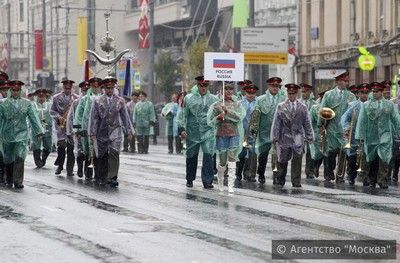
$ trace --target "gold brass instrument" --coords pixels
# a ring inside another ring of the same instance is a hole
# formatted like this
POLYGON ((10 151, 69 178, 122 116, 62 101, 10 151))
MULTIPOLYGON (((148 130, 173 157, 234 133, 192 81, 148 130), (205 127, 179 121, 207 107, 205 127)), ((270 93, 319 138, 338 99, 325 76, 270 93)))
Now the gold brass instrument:
POLYGON ((66 127, 67 117, 71 106, 73 101, 71 101, 66 109, 63 114, 62 117, 59 118, 59 125, 61 129, 64 129, 66 127))
POLYGON ((328 123, 328 121, 334 118, 336 114, 335 113, 332 109, 327 107, 324 107, 319 110, 319 117, 323 120, 322 125, 322 129, 320 133, 321 146, 320 147, 321 152, 325 152, 327 140, 326 142, 326 127, 328 123))
POLYGON ((248 148, 253 148, 251 147, 253 146, 248 143, 249 137, 251 135, 253 135, 255 140, 259 129, 259 125, 260 121, 261 111, 259 108, 255 108, 252 113, 251 116, 248 128, 245 134, 244 138, 243 147, 248 148))
POLYGON ((344 147, 344 149, 351 149, 352 133, 353 133, 355 118, 355 110, 353 110, 352 113, 351 119, 350 126, 348 130, 347 142, 344 147))
POLYGON ((273 172, 277 172, 278 170, 278 162, 277 149, 276 142, 273 142, 273 145, 271 157, 272 169, 273 167, 273 172))
POLYGON ((364 142, 365 141, 361 140, 358 146, 357 151, 357 157, 356 166, 358 166, 357 172, 363 172, 364 170, 364 164, 365 166, 364 159, 364 142))

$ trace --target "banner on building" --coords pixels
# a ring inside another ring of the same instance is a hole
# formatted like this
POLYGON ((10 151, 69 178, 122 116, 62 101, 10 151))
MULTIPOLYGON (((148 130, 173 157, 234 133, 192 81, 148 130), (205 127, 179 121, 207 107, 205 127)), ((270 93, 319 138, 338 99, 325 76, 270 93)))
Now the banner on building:
POLYGON ((87 17, 78 17, 77 26, 77 38, 78 44, 77 42, 78 47, 77 54, 77 61, 79 65, 82 65, 87 56, 86 56, 88 32, 87 29, 87 17))
POLYGON ((139 20, 139 48, 142 49, 149 48, 150 44, 149 39, 149 5, 148 0, 139 0, 140 7, 141 11, 141 14, 139 20))
POLYGON ((35 49, 35 69, 38 70, 42 70, 43 68, 43 30, 36 30, 34 31, 35 49))
POLYGON ((1 46, 1 51, 0 66, 0 70, 6 72, 8 72, 9 63, 8 58, 8 43, 3 43, 1 46))
POLYGON ((233 7, 233 9, 232 28, 237 28, 246 27, 248 26, 249 10, 249 1, 247 0, 234 0, 233 7))

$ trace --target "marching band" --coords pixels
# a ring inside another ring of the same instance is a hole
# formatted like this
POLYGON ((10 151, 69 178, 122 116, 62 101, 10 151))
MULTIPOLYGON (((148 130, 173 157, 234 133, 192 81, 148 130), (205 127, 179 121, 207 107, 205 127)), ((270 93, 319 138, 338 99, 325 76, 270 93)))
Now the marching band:
MULTIPOLYGON (((258 88, 249 79, 238 83, 226 82, 220 96, 211 94, 209 81, 200 76, 195 78, 196 84, 186 96, 175 94, 161 112, 167 122, 166 133, 168 137, 168 153, 173 154, 175 140, 177 154, 183 152, 186 156, 186 187, 192 187, 196 174, 200 149, 203 153, 201 175, 202 184, 205 189, 213 189, 213 180, 217 179, 219 191, 224 191, 224 178, 227 177, 228 192, 233 194, 235 181, 239 183, 243 180, 255 183, 257 174, 259 184, 265 184, 267 161, 271 161, 271 175, 273 186, 284 187, 289 160, 292 187, 301 187, 302 160, 305 155, 305 178, 312 181, 319 177, 322 164, 324 178, 327 182, 335 180, 336 184, 344 184, 346 179, 349 185, 354 185, 358 176, 364 186, 388 188, 391 181, 397 182, 400 164, 399 133, 400 128, 399 99, 390 97, 391 81, 375 82, 349 86, 349 75, 346 71, 335 77, 336 86, 329 90, 319 91, 316 98, 313 94, 314 87, 306 83, 288 83, 283 86, 281 77, 272 77, 267 80, 265 93, 257 97, 258 88), (234 92, 236 84, 241 89, 239 95, 234 92)), ((101 185, 118 186, 119 154, 121 150, 148 154, 151 127, 155 126, 156 116, 153 104, 147 100, 147 94, 143 91, 132 94, 134 100, 126 104, 124 97, 116 95, 117 81, 111 77, 102 79, 95 77, 79 84, 80 96, 73 92, 74 81, 67 79, 62 80, 62 91, 51 97, 50 91, 39 87, 33 94, 33 101, 25 99, 21 91, 24 83, 17 80, 10 81, 5 72, 0 72, 0 184, 23 188, 24 164, 30 137, 34 162, 38 169, 43 168, 55 142, 57 146, 56 174, 61 174, 66 159, 66 175, 72 177, 75 161, 78 167, 76 174, 89 180, 94 176, 95 181, 101 185), (52 134, 53 128, 56 132, 56 139, 52 134)))

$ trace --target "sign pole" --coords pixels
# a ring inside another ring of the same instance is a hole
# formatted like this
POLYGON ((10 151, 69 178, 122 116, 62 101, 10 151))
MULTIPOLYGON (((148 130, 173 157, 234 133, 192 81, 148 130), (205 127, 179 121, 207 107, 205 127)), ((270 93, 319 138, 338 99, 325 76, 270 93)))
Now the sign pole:
POLYGON ((223 84, 222 89, 222 98, 223 106, 225 106, 225 81, 222 81, 223 84))

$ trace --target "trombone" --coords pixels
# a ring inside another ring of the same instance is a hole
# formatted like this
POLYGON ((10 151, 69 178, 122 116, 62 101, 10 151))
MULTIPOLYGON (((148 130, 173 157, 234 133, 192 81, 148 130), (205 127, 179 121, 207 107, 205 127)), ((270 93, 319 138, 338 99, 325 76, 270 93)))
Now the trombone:
POLYGON ((362 140, 360 140, 357 150, 357 159, 356 164, 359 168, 358 167, 357 172, 362 173, 364 170, 364 164, 365 166, 364 159, 364 141, 362 140))

